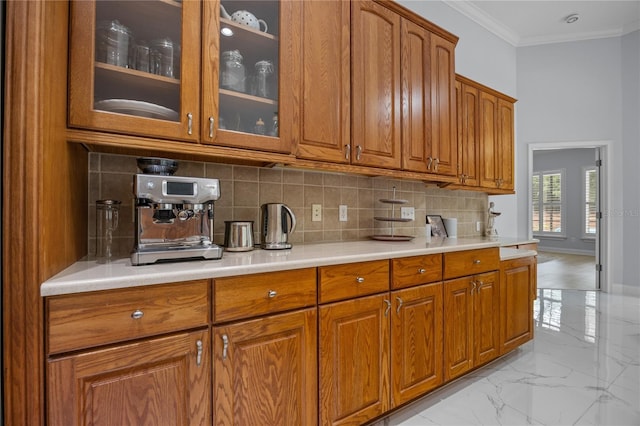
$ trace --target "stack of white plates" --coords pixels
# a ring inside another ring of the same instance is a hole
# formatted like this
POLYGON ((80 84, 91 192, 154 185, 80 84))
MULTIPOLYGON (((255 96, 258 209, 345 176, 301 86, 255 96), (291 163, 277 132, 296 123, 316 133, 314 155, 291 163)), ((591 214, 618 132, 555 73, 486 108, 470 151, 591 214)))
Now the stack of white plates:
POLYGON ((177 121, 179 120, 179 116, 177 112, 171 109, 152 103, 142 101, 123 99, 108 99, 95 102, 94 107, 96 110, 100 110, 144 117, 177 121))

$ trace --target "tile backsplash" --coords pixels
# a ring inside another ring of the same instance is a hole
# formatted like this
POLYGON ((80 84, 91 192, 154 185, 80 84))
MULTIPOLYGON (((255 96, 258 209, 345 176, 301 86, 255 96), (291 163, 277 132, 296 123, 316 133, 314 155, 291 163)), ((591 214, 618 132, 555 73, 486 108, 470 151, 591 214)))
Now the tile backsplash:
MULTIPOLYGON (((441 189, 423 182, 293 169, 283 167, 265 168, 213 163, 180 161, 176 175, 185 176, 217 178, 221 184, 221 197, 215 204, 215 243, 224 243, 224 222, 228 220, 241 220, 254 221, 257 233, 261 204, 281 201, 293 209, 298 222, 296 230, 289 238, 292 243, 330 242, 368 239, 373 234, 391 234, 390 222, 375 221, 374 217, 400 217, 400 205, 384 204, 378 200, 393 198, 394 186, 397 199, 408 200, 404 207, 415 207, 415 221, 394 224, 394 234, 400 235, 423 236, 426 213, 458 218, 458 237, 480 236, 482 232, 476 230, 476 223, 481 221, 484 230, 489 197, 483 192, 441 189), (311 204, 322 204, 322 221, 316 222, 311 221, 311 204), (339 221, 339 205, 347 205, 347 222, 339 221)), ((89 252, 95 254, 95 200, 114 199, 122 201, 119 226, 114 235, 116 257, 127 257, 134 243, 134 201, 132 193, 132 175, 138 173, 135 156, 89 153, 89 252)), ((260 241, 256 233, 256 242, 260 241)))

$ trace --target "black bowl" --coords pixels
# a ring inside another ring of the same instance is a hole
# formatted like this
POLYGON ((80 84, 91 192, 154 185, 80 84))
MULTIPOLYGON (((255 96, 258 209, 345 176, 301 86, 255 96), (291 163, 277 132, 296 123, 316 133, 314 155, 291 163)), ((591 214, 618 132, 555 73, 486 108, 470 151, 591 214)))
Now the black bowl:
POLYGON ((160 175, 167 176, 171 176, 177 171, 178 167, 178 162, 174 160, 162 158, 148 157, 142 157, 137 159, 137 166, 143 173, 148 174, 160 175))

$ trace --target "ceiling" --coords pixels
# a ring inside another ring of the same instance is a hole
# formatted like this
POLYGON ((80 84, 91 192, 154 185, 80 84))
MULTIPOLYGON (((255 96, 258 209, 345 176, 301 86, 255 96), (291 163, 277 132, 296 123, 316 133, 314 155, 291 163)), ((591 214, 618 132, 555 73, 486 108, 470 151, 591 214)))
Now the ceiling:
POLYGON ((589 1, 577 0, 552 1, 548 0, 517 0, 499 1, 481 0, 477 1, 465 0, 444 0, 447 4, 513 45, 524 46, 619 36, 640 29, 640 0, 626 0, 622 1, 610 0, 593 0, 589 1), (579 19, 571 24, 565 23, 565 17, 578 13, 579 19))

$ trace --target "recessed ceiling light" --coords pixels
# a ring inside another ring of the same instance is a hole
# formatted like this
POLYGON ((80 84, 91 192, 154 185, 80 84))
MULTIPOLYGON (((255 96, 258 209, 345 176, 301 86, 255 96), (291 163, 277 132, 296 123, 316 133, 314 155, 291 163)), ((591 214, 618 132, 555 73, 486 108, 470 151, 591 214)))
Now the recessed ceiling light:
POLYGON ((576 22, 579 18, 579 14, 575 13, 567 16, 564 20, 567 24, 571 24, 576 22))

